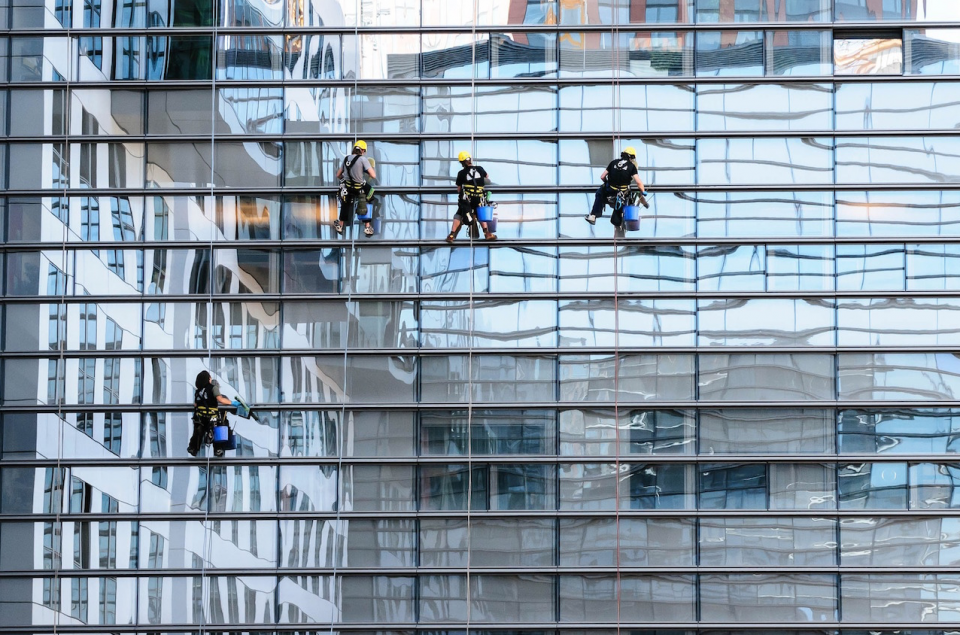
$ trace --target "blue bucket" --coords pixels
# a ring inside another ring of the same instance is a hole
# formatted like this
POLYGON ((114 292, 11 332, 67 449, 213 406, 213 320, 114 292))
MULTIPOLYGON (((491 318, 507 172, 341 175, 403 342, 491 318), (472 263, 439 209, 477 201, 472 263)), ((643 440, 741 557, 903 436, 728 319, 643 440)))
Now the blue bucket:
POLYGON ((225 450, 237 450, 237 437, 233 431, 229 432, 227 440, 224 446, 225 450))
POLYGON ((624 210, 624 219, 627 221, 639 221, 640 217, 640 206, 632 205, 627 205, 624 210))
POLYGON ((373 217, 373 206, 371 203, 367 203, 365 213, 357 213, 356 219, 362 221, 370 221, 373 217))
POLYGON ((477 208, 477 217, 479 221, 484 222, 488 222, 492 220, 493 216, 493 206, 481 206, 477 208))
POLYGON ((636 231, 640 229, 640 221, 636 220, 637 221, 625 221, 624 223, 625 231, 636 231))
POLYGON ((215 426, 213 438, 214 442, 224 442, 228 441, 230 436, 229 427, 224 425, 225 426, 215 426))

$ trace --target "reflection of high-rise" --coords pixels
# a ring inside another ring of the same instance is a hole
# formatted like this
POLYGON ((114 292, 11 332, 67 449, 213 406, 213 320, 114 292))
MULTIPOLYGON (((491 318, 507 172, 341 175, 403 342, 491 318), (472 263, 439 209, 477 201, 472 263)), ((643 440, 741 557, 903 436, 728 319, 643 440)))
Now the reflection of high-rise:
POLYGON ((0 627, 14 633, 107 627, 113 632, 286 630, 294 622, 347 632, 484 629, 527 635, 570 630, 600 635, 614 628, 685 633, 767 627, 828 635, 952 628, 958 478, 958 226, 958 35, 956 2, 854 0, 260 0, 24 1, 0 8, 0 161, 4 285, 0 457, 0 627), (636 147, 644 181, 656 189, 639 231, 615 238, 604 220, 592 228, 582 220, 603 167, 627 144, 636 147), (221 459, 186 455, 193 381, 201 369, 258 408, 259 420, 236 420, 238 447, 221 459), (366 139, 379 176, 376 237, 333 236, 335 170, 356 136, 366 139), (493 245, 446 244, 460 149, 468 149, 492 175, 501 241, 493 245))

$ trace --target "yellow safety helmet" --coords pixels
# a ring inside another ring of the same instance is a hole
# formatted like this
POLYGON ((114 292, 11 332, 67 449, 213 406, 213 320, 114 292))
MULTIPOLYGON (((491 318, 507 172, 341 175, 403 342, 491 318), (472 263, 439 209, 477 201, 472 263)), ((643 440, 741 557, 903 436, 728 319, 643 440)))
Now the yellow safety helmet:
POLYGON ((367 145, 366 142, 362 140, 358 140, 354 145, 354 148, 359 148, 364 151, 368 150, 367 149, 367 145))
POLYGON ((632 146, 626 146, 628 147, 624 148, 622 152, 631 156, 634 157, 636 156, 636 151, 634 147, 632 146))
POLYGON ((458 161, 463 162, 471 159, 471 155, 466 151, 461 151, 458 156, 458 161))

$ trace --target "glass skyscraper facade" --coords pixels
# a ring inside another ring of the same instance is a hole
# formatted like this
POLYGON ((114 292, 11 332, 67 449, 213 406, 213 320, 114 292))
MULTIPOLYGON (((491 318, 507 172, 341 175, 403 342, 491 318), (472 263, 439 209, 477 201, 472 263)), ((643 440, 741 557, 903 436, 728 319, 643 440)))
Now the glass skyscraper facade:
POLYGON ((0 203, 3 295, 0 436, 0 633, 357 633, 457 635, 472 631, 517 635, 801 631, 806 634, 939 633, 960 629, 960 4, 956 0, 0 0, 0 203), (208 369, 227 395, 253 403, 260 419, 235 420, 239 446, 222 458, 187 455, 194 377, 208 369), (641 177, 653 194, 638 231, 617 234, 604 216, 594 227, 585 222, 603 168, 626 146, 636 147, 641 177), (445 240, 456 205, 454 181, 463 149, 490 173, 500 240, 445 240), (359 137, 377 170, 375 236, 364 237, 357 223, 336 235, 336 169, 359 137))

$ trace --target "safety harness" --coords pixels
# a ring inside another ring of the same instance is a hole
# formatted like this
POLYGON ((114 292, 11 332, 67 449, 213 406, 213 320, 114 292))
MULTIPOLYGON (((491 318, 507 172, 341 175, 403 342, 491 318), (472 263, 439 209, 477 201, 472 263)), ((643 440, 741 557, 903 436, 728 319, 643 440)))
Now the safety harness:
POLYGON ((478 184, 477 180, 480 174, 474 166, 469 166, 467 175, 470 179, 470 183, 464 183, 462 186, 464 193, 472 197, 482 197, 484 193, 484 186, 478 184))
POLYGON ((358 192, 362 189, 365 183, 362 181, 357 182, 350 179, 350 170, 359 159, 361 155, 354 154, 344 158, 344 173, 343 184, 351 190, 358 192))

